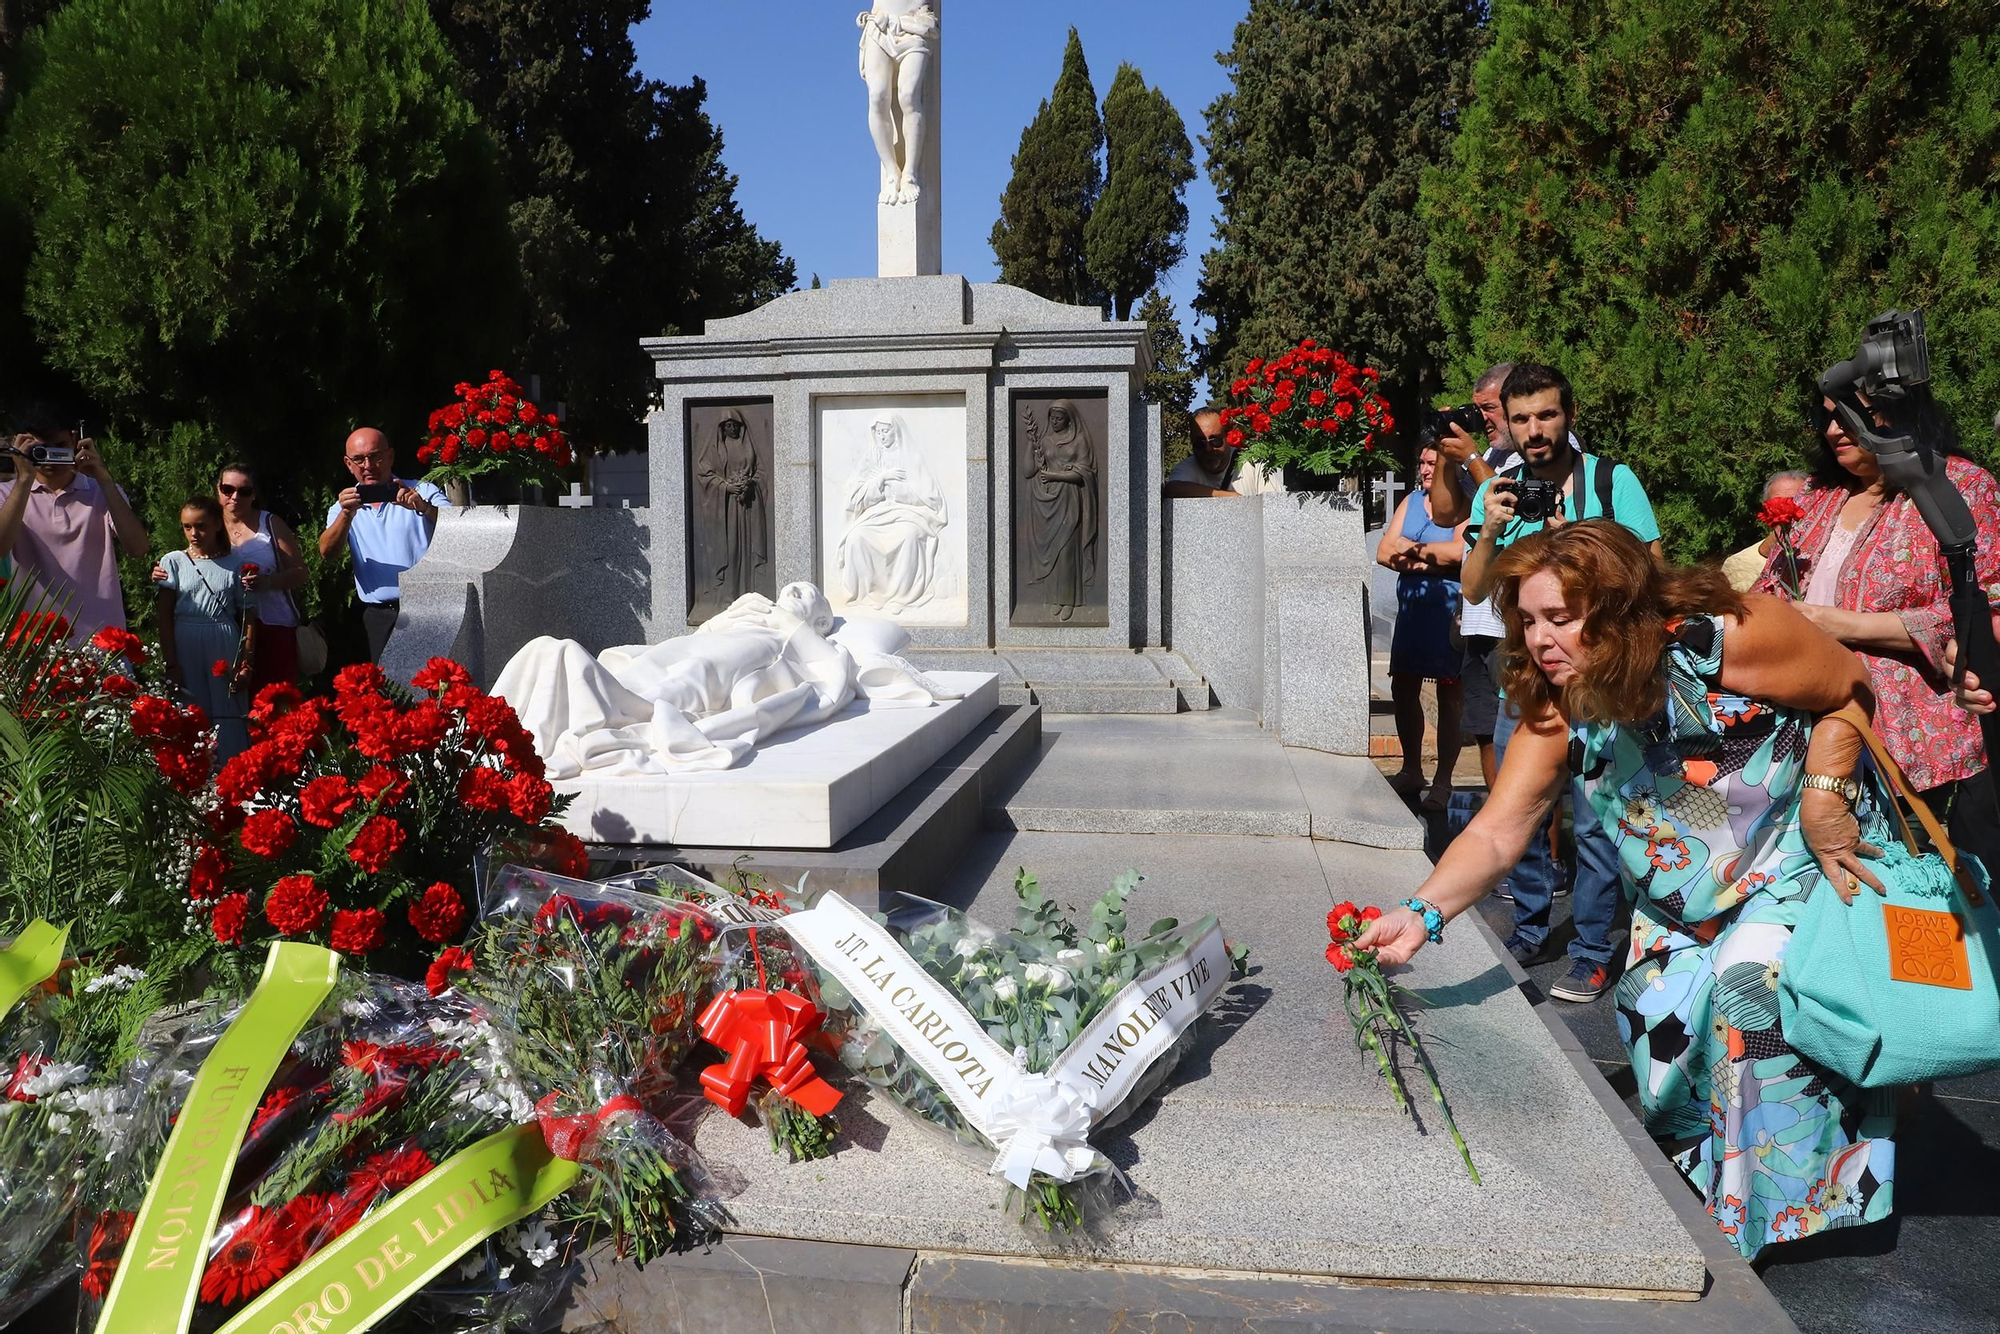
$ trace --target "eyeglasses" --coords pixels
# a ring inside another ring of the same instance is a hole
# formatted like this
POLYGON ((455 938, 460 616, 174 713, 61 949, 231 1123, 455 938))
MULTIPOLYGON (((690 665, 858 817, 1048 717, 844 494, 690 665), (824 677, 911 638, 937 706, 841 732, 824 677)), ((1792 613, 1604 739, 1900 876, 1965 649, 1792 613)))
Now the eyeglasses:
POLYGON ((387 455, 387 451, 373 451, 367 453, 346 455, 346 461, 350 464, 372 463, 383 460, 387 455))
POLYGON ((224 483, 218 483, 218 491, 222 496, 233 497, 241 495, 247 496, 253 494, 254 488, 248 485, 240 486, 224 483))

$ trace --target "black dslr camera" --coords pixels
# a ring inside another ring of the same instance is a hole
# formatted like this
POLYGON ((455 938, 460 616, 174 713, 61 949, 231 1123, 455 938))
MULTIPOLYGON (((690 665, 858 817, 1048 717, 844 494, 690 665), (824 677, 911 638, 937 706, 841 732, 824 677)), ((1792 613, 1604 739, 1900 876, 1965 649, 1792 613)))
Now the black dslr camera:
POLYGON ((1487 430, 1483 412, 1475 405, 1468 404, 1456 407, 1435 409, 1432 423, 1440 439, 1447 436, 1452 426, 1457 426, 1469 435, 1479 435, 1487 430))
POLYGON ((1526 522, 1543 523, 1559 511, 1562 487, 1561 483, 1524 476, 1511 484, 1515 499, 1514 518, 1526 522))

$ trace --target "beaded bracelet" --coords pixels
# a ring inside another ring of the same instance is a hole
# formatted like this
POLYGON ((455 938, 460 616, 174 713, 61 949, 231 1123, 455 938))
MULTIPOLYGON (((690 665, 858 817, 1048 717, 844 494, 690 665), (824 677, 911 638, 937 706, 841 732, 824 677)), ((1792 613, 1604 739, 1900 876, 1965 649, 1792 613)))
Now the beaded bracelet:
POLYGON ((1401 905, 1420 916, 1429 942, 1433 944, 1441 944, 1444 919, 1440 909, 1423 898, 1411 897, 1401 905))

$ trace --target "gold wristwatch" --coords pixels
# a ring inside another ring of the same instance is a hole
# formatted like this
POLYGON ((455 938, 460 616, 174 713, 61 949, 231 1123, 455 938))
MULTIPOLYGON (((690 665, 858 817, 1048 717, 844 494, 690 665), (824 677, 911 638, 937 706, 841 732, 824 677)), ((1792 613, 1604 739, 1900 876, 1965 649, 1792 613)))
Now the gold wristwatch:
POLYGON ((1841 796, 1851 811, 1857 807, 1861 791, 1859 781, 1852 777, 1838 777, 1808 772, 1803 775, 1802 783, 1806 787, 1831 792, 1841 796))

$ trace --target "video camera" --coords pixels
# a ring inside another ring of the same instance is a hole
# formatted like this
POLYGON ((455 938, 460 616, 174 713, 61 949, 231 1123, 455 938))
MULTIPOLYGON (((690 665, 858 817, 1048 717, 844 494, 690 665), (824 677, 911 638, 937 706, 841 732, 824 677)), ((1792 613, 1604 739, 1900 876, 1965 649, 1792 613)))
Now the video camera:
MULTIPOLYGON (((2000 657, 1991 628, 1991 609, 1976 572, 1978 529, 1968 505, 1948 475, 1930 399, 1928 346, 1923 311, 1891 309, 1868 323, 1855 356, 1826 369, 1817 386, 1848 433, 1873 453, 1887 480, 1910 497, 1938 543, 1952 581, 1951 602, 1961 673, 1969 668, 1986 684, 2000 683, 2000 657)), ((2000 713, 1980 716, 1988 760, 2000 756, 2000 713)))

